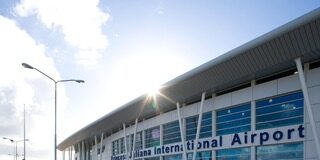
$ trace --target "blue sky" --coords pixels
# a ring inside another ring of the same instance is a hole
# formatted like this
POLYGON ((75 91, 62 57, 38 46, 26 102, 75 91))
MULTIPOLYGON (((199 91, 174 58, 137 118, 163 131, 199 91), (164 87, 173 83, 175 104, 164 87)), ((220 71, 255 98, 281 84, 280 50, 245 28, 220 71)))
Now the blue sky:
MULTIPOLYGON (((0 84, 0 135, 17 139, 22 139, 22 108, 25 103, 27 107, 27 136, 31 141, 27 143, 28 159, 48 159, 52 158, 53 132, 53 119, 54 91, 53 84, 45 77, 34 71, 22 68, 21 63, 26 62, 57 79, 79 78, 85 80, 86 84, 67 83, 58 85, 58 141, 62 140, 81 128, 118 107, 168 81, 220 55, 276 28, 320 6, 320 0, 243 0, 239 1, 233 0, 213 1, 169 0, 110 0, 106 1, 92 0, 79 1, 75 0, 15 0, 9 1, 1 0, 0 5, 0 68, 1 77, 0 84)), ((7 154, 12 152, 10 142, 0 139, 0 159, 5 160, 11 158, 7 154)), ((19 152, 22 153, 21 146, 19 152)))

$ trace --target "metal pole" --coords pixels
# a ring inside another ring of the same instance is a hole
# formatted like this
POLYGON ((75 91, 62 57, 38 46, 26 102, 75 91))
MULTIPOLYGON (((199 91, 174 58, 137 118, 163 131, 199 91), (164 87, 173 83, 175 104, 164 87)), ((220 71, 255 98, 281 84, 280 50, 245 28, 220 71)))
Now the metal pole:
POLYGON ((25 160, 26 154, 26 139, 25 137, 26 133, 25 135, 26 131, 26 125, 25 120, 26 122, 25 113, 25 103, 24 106, 24 139, 23 137, 24 141, 24 149, 23 156, 23 160, 25 160))
POLYGON ((18 153, 17 152, 17 140, 15 143, 15 159, 17 160, 18 153))
POLYGON ((57 160, 56 154, 57 154, 56 148, 57 144, 57 82, 55 82, 55 109, 54 107, 55 111, 54 110, 55 114, 55 118, 54 122, 55 124, 54 123, 55 127, 54 140, 54 160, 57 160))
POLYGON ((180 113, 180 106, 179 102, 176 103, 177 107, 177 111, 179 122, 180 128, 181 142, 182 140, 183 154, 182 159, 185 160, 186 160, 186 154, 187 156, 186 152, 185 141, 183 131, 183 126, 180 113))
POLYGON ((197 125, 196 138, 194 144, 193 155, 192 160, 195 160, 196 156, 197 149, 197 145, 199 140, 199 136, 201 127, 202 115, 203 110, 203 106, 205 98, 205 94, 207 93, 203 92, 202 95, 200 107, 198 121, 197 125))
POLYGON ((13 156, 14 160, 15 160, 15 143, 13 141, 13 156))
POLYGON ((29 69, 33 69, 37 71, 51 80, 55 83, 55 125, 54 142, 54 160, 57 160, 57 150, 56 152, 57 146, 57 128, 56 121, 57 121, 56 119, 57 115, 56 111, 57 105, 57 83, 60 82, 68 82, 73 81, 79 83, 84 83, 85 81, 83 80, 75 79, 59 80, 57 81, 51 77, 40 70, 26 63, 22 63, 22 66, 25 68, 29 69))
POLYGON ((306 103, 306 107, 309 117, 311 128, 315 142, 317 154, 318 154, 318 159, 320 159, 320 144, 317 131, 316 128, 315 119, 314 121, 313 113, 310 101, 306 84, 305 80, 304 73, 301 62, 301 60, 300 58, 296 58, 295 61, 297 68, 301 85, 305 102, 306 103))

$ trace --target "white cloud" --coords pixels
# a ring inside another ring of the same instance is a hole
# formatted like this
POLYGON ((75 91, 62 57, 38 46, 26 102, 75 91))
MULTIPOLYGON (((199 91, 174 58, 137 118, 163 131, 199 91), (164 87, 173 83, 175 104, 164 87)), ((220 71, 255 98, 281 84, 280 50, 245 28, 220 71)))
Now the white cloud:
POLYGON ((101 56, 101 51, 105 49, 108 45, 108 41, 106 36, 102 32, 102 27, 106 22, 109 18, 109 14, 103 12, 98 8, 99 0, 30 0, 23 0, 16 6, 16 10, 19 15, 22 16, 36 15, 39 20, 44 23, 47 28, 52 29, 61 28, 62 32, 63 32, 65 41, 71 45, 77 48, 79 52, 75 56, 78 63, 84 65, 94 65, 101 56))
MULTIPOLYGON (((46 156, 37 158, 48 158, 53 144, 53 118, 54 86, 52 82, 42 75, 34 70, 26 69, 22 67, 21 63, 26 62, 41 70, 45 71, 49 75, 55 78, 59 79, 59 73, 55 67, 53 60, 45 55, 45 48, 42 44, 37 43, 23 30, 18 27, 13 20, 11 20, 0 15, 0 58, 0 76, 1 74, 0 83, 0 137, 6 136, 16 139, 23 139, 23 105, 26 104, 27 112, 26 116, 27 132, 27 138, 31 140, 27 143, 30 151, 29 155, 44 155, 46 156)), ((59 91, 59 107, 61 113, 67 102, 66 94, 63 86, 60 86, 59 91)), ((8 159, 7 152, 12 150, 4 151, 0 149, 0 156, 2 160, 8 159)), ((0 144, 0 148, 11 144, 8 142, 1 139, 0 144)), ((30 157, 29 159, 34 159, 34 157, 30 157)))

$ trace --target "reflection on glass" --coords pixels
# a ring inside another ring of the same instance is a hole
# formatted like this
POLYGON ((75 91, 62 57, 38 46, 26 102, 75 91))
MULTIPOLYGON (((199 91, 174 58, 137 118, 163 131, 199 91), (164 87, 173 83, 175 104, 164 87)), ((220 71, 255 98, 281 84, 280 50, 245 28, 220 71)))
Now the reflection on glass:
POLYGON ((216 160, 250 160, 250 154, 251 156, 250 148, 236 148, 234 149, 228 149, 218 150, 216 156, 216 160))
POLYGON ((303 143, 295 143, 291 144, 283 144, 277 145, 263 146, 257 147, 257 160, 271 160, 269 159, 276 160, 302 160, 303 158, 303 143))
POLYGON ((303 122, 303 113, 304 101, 302 92, 297 92, 289 94, 280 96, 269 99, 261 100, 256 102, 256 129, 262 129, 278 127, 297 124, 302 124, 303 122))

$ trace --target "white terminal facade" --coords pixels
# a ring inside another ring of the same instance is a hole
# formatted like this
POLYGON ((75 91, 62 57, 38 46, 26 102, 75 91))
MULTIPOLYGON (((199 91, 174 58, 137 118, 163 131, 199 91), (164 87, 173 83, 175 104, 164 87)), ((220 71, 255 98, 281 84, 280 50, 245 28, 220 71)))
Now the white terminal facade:
POLYGON ((126 159, 147 160, 174 160, 178 159, 199 160, 287 160, 320 160, 320 24, 320 8, 309 13, 229 52, 163 85, 158 94, 153 96, 143 95, 101 118, 70 136, 59 144, 58 149, 63 151, 63 160, 122 160, 126 159))

